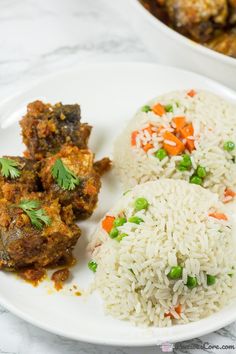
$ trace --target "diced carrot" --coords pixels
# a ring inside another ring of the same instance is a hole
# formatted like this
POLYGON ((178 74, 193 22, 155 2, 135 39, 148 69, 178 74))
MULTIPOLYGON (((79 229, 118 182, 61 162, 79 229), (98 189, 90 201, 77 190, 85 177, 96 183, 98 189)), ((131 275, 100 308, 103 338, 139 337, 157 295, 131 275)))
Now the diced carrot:
POLYGON ((153 144, 149 143, 148 143, 142 147, 145 152, 146 152, 152 148, 153 148, 153 144))
POLYGON ((192 123, 185 125, 184 127, 180 129, 180 133, 182 137, 186 139, 186 146, 190 153, 191 152, 195 149, 195 147, 194 140, 190 139, 188 139, 188 137, 192 137, 194 133, 194 129, 192 123))
POLYGON ((211 213, 208 215, 219 220, 223 220, 227 221, 228 219, 226 215, 222 213, 212 212, 214 213, 211 213))
POLYGON ((186 146, 190 153, 194 150, 195 150, 195 147, 194 140, 187 139, 186 144, 186 146))
POLYGON ((136 140, 138 133, 137 129, 135 132, 134 130, 131 134, 131 144, 132 146, 136 146, 136 140))
POLYGON ((152 111, 157 115, 161 116, 165 114, 166 112, 164 106, 159 103, 157 104, 156 105, 152 107, 152 111))
POLYGON ((188 138, 189 136, 193 136, 194 132, 193 126, 192 123, 186 125, 180 129, 180 132, 183 138, 188 138))
POLYGON ((188 96, 193 97, 197 94, 196 91, 192 89, 193 90, 190 90, 187 94, 188 96))
MULTIPOLYGON (((181 314, 182 310, 182 308, 180 304, 175 307, 175 311, 179 316, 181 314)), ((172 319, 176 318, 172 315, 173 314, 169 312, 167 313, 166 314, 165 312, 164 317, 170 317, 172 319)))
POLYGON ((236 196, 236 193, 232 190, 228 188, 226 188, 224 192, 224 196, 227 197, 229 196, 234 197, 236 196))
POLYGON ((174 128, 178 134, 180 132, 180 128, 181 130, 186 124, 186 118, 183 116, 177 116, 179 117, 174 117, 172 120, 172 121, 174 124, 174 128))
POLYGON ((170 155, 174 156, 180 154, 184 151, 185 147, 182 141, 180 140, 173 134, 168 131, 166 131, 163 135, 164 140, 163 147, 167 152, 170 155), (174 146, 169 144, 165 141, 167 140, 174 143, 175 144, 174 146))
POLYGON ((112 229, 115 218, 116 217, 111 216, 107 216, 103 219, 102 223, 102 227, 105 231, 109 233, 111 230, 112 229))
POLYGON ((179 304, 179 305, 175 307, 175 310, 179 316, 181 314, 182 310, 181 304, 179 304))
POLYGON ((224 196, 223 203, 226 203, 224 204, 231 202, 234 198, 236 195, 236 193, 232 190, 228 188, 226 188, 224 192, 224 196))

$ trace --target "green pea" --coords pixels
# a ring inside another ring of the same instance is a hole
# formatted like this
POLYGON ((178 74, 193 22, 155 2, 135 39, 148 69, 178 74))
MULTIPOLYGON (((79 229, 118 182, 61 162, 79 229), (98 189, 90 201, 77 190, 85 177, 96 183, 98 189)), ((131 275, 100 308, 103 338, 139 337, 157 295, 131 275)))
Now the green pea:
POLYGON ((143 110, 141 111, 146 113, 150 111, 151 111, 151 107, 148 105, 144 105, 146 106, 143 106, 141 110, 143 110))
POLYGON ((137 198, 135 201, 135 210, 138 211, 145 209, 147 209, 149 205, 148 201, 146 200, 148 199, 142 198, 137 198))
POLYGON ((117 237, 119 233, 118 229, 115 227, 113 227, 109 233, 109 236, 113 239, 117 237))
POLYGON ((88 262, 88 267, 91 271, 96 272, 97 268, 97 263, 96 262, 91 260, 91 261, 88 262))
POLYGON ((185 171, 189 170, 188 169, 187 167, 180 164, 177 166, 177 169, 182 172, 185 171))
POLYGON ((197 280, 197 278, 195 277, 188 276, 187 280, 187 284, 186 284, 189 289, 193 289, 194 288, 198 285, 197 280))
POLYGON ((128 219, 128 222, 132 223, 139 224, 144 221, 143 220, 143 219, 139 217, 135 216, 131 217, 128 219))
POLYGON ((177 167, 178 170, 181 171, 186 171, 192 167, 192 162, 190 156, 188 154, 184 154, 183 156, 182 154, 182 159, 179 163, 177 167))
POLYGON ((155 157, 159 159, 161 162, 167 155, 167 154, 166 150, 165 150, 161 148, 162 149, 157 150, 154 155, 155 155, 155 157))
POLYGON ((182 154, 182 161, 180 162, 181 164, 182 165, 189 168, 192 166, 192 162, 190 156, 188 154, 184 154, 183 156, 182 154))
POLYGON ((116 227, 118 227, 124 225, 127 221, 128 220, 124 217, 119 217, 121 218, 116 218, 114 221, 113 225, 116 227))
POLYGON ((196 172, 198 177, 202 178, 206 177, 206 173, 207 175, 206 170, 203 166, 199 166, 198 165, 197 170, 196 172))
POLYGON ((203 181, 202 178, 201 178, 198 176, 195 175, 190 178, 190 183, 194 184, 201 185, 203 181))
POLYGON ((207 274, 207 285, 209 286, 214 285, 216 281, 216 277, 212 275, 207 274))
POLYGON ((173 105, 171 104, 167 104, 165 107, 165 111, 168 112, 173 112, 173 105))
POLYGON ((168 274, 168 277, 171 279, 178 279, 182 277, 182 270, 183 270, 181 266, 174 266, 174 268, 173 266, 168 274))
POLYGON ((122 241, 123 238, 128 236, 128 234, 124 233, 119 234, 116 238, 116 239, 118 242, 122 241))
POLYGON ((225 148, 223 149, 229 152, 234 150, 235 148, 235 143, 232 141, 227 141, 228 142, 225 142, 223 147, 225 148))

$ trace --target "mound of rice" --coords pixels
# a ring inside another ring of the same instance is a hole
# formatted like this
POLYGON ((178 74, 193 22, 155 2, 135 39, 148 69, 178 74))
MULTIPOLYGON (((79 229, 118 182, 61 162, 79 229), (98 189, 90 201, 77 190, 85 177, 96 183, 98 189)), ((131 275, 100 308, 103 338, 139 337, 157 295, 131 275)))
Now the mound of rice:
POLYGON ((163 95, 151 101, 145 106, 140 109, 123 132, 116 141, 114 151, 114 164, 125 188, 127 189, 139 183, 143 183, 161 177, 179 179, 190 181, 192 177, 196 175, 198 166, 204 167, 206 176, 196 181, 203 186, 219 194, 222 200, 229 201, 233 198, 236 191, 236 148, 233 147, 236 142, 236 107, 213 94, 204 91, 194 92, 179 91, 163 95), (188 154, 191 159, 191 166, 187 168, 181 168, 182 154, 188 154), (164 147, 167 156, 160 160, 156 152, 164 147), (185 120, 185 128, 176 126, 176 116, 179 120, 177 124, 181 124, 181 117, 185 120), (228 142, 232 143, 229 149, 224 147, 228 142), (176 146, 176 140, 173 134, 178 138, 178 146, 176 146), (175 151, 176 147, 180 149, 175 151))
POLYGON ((183 181, 177 181, 169 179, 161 179, 156 182, 149 182, 137 186, 122 197, 114 208, 104 217, 90 245, 93 260, 97 265, 92 291, 96 289, 100 292, 107 312, 116 317, 129 320, 139 325, 147 326, 152 325, 160 327, 186 323, 198 320, 216 312, 229 302, 235 292, 235 283, 234 268, 236 264, 235 259, 235 244, 232 234, 231 216, 224 211, 225 205, 218 201, 218 195, 199 187, 183 181), (148 203, 145 208, 138 211, 135 206, 138 198, 145 198, 148 203), (170 272, 177 271, 175 267, 180 267, 181 273, 177 278, 171 278, 170 272), (114 231, 114 226, 118 217, 123 219, 122 225, 116 227, 118 234, 114 231), (133 216, 143 219, 139 224, 134 222, 133 216))

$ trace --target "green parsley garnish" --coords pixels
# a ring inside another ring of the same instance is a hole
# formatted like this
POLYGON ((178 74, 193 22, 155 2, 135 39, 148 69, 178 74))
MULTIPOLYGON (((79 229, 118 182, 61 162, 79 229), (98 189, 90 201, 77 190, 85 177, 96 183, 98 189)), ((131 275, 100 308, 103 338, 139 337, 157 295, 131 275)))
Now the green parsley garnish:
POLYGON ((20 208, 25 212, 30 219, 32 225, 38 229, 42 229, 44 225, 43 224, 47 225, 46 226, 50 225, 51 221, 51 220, 46 213, 44 209, 40 209, 40 207, 41 203, 39 201, 35 200, 22 200, 18 206, 20 208))
POLYGON ((97 263, 94 261, 92 260, 88 262, 88 268, 95 273, 97 269, 97 263))
POLYGON ((19 164, 15 161, 11 159, 7 158, 0 158, 1 173, 3 177, 10 178, 14 179, 20 176, 20 172, 18 168, 19 166, 19 164))
POLYGON ((70 170, 65 166, 61 159, 57 159, 53 166, 51 170, 53 178, 54 178, 57 183, 62 189, 67 190, 73 190, 80 183, 80 179, 70 170))

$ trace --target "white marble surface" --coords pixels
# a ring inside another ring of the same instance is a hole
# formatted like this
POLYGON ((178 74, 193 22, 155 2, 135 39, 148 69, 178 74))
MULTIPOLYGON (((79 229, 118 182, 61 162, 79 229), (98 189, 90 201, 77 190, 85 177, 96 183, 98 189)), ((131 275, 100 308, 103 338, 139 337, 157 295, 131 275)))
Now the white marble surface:
MULTIPOLYGON (((152 55, 147 52, 143 44, 129 26, 123 16, 121 7, 117 9, 118 2, 113 0, 0 0, 0 97, 5 97, 10 93, 14 93, 23 86, 36 80, 44 75, 79 64, 81 62, 116 61, 153 61, 152 55)), ((152 354, 161 352, 161 348, 156 347, 148 348, 117 348, 97 346, 73 341, 45 332, 19 319, 0 307, 0 354, 11 354, 15 353, 24 354, 87 354, 152 354)), ((183 343, 181 348, 174 349, 174 353, 231 353, 236 352, 236 323, 204 337, 183 343), (199 345, 207 341, 206 349, 191 349, 186 346, 199 345), (235 349, 219 349, 208 346, 235 345, 235 349)))

